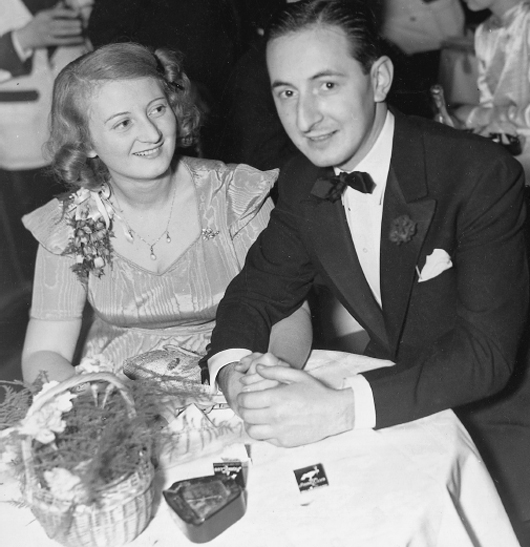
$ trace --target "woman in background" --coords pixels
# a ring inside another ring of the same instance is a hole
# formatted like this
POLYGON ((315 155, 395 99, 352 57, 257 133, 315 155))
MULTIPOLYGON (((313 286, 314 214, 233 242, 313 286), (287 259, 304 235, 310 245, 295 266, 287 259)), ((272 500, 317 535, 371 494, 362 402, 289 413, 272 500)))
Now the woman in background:
POLYGON ((475 35, 475 51, 478 61, 479 76, 477 83, 480 95, 479 105, 462 105, 453 113, 464 126, 487 137, 494 134, 517 136, 523 141, 522 153, 516 157, 524 167, 528 184, 530 180, 530 2, 526 0, 464 0, 470 10, 477 11, 489 9, 493 14, 477 28, 475 35))
MULTIPOLYGON (((166 50, 151 51, 143 46, 129 43, 104 46, 70 64, 59 74, 54 89, 51 138, 48 146, 57 176, 75 189, 60 200, 54 200, 24 218, 24 223, 39 242, 31 316, 23 351, 22 363, 24 379, 31 381, 44 369, 50 379, 61 380, 75 373, 73 356, 81 331, 83 308, 88 300, 95 315, 83 351, 84 356, 102 355, 118 373, 127 358, 172 345, 201 356, 205 353, 214 324, 216 308, 229 282, 241 269, 248 249, 268 221, 272 205, 268 196, 278 171, 262 172, 245 165, 229 166, 217 161, 177 156, 177 146, 189 146, 199 132, 199 113, 191 98, 189 80, 181 70, 179 56, 166 50)), ((300 344, 310 347, 310 317, 303 307, 275 328, 270 343, 287 360, 291 346, 299 353, 300 344)), ((193 379, 199 381, 199 366, 193 370, 193 379)))

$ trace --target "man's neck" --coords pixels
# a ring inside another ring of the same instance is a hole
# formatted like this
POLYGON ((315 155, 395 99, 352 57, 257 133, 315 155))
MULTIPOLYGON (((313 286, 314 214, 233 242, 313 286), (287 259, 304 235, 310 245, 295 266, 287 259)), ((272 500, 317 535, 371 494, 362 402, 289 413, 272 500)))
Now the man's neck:
POLYGON ((374 118, 374 122, 362 145, 354 156, 350 161, 343 165, 335 167, 341 170, 350 172, 356 169, 359 163, 369 154, 377 140, 384 126, 388 110, 386 103, 376 103, 376 110, 374 118))

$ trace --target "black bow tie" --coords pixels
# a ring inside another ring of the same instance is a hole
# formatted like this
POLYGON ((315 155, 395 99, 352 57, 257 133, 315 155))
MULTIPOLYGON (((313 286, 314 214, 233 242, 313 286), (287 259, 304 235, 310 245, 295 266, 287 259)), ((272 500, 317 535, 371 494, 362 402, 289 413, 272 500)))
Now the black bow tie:
POLYGON ((342 195, 346 187, 348 186, 362 193, 372 193, 375 186, 372 178, 369 173, 358 171, 354 171, 350 173, 341 172, 338 176, 326 177, 322 177, 317 180, 311 193, 322 199, 326 199, 332 202, 337 201, 342 195))

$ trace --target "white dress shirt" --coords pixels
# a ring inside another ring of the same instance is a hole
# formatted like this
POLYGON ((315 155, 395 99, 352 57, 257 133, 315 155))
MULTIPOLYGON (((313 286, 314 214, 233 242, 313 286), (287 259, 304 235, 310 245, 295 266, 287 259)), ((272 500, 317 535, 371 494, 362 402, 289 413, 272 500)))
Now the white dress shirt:
MULTIPOLYGON (((363 272, 377 302, 381 306, 380 275, 380 241, 384 194, 390 166, 395 119, 391 113, 387 112, 384 125, 372 148, 354 170, 370 173, 375 185, 372 194, 364 194, 348 187, 342 196, 342 200, 351 234, 363 272)), ((353 389, 354 393, 355 428, 373 428, 377 422, 372 390, 369 383, 361 374, 347 380, 344 387, 353 389)), ((215 380, 220 369, 231 362, 238 361, 252 352, 247 348, 233 348, 218 353, 210 358, 208 363, 212 388, 215 389, 215 380)), ((341 171, 335 168, 337 174, 341 171)))

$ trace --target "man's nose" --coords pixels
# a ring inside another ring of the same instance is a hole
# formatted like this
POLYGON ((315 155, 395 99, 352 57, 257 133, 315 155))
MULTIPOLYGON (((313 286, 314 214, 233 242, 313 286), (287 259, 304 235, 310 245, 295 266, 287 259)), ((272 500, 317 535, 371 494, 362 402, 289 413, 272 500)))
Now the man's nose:
POLYGON ((310 94, 300 97, 297 107, 297 123, 298 127, 301 132, 308 132, 323 118, 318 107, 318 100, 310 94))

